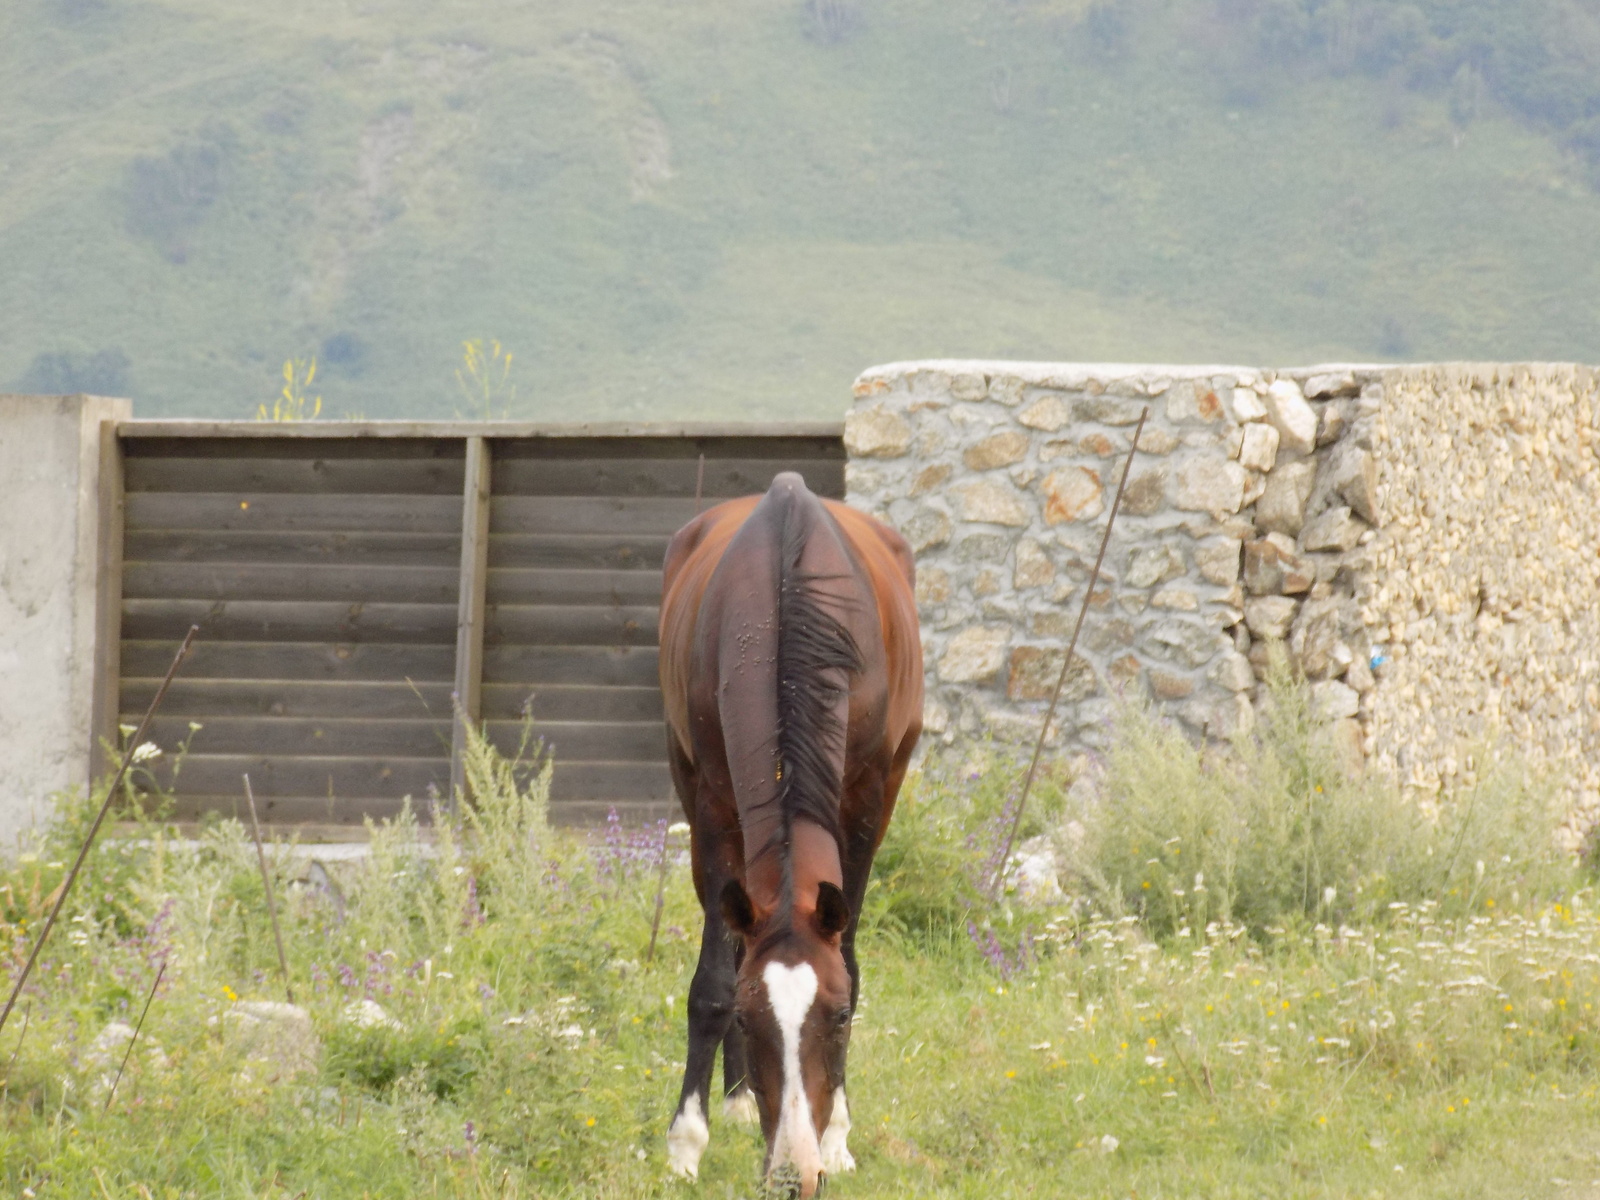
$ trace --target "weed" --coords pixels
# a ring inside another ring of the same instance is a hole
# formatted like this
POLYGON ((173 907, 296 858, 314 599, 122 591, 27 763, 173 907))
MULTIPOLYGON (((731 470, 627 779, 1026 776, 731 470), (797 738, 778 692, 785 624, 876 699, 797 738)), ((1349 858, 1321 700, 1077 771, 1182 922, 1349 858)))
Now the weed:
POLYGON ((264 402, 258 408, 257 421, 292 422, 317 419, 323 406, 321 394, 309 398, 305 391, 313 385, 317 369, 317 359, 313 356, 310 360, 290 359, 285 361, 282 371, 284 382, 282 389, 270 408, 264 402))
MULTIPOLYGON (((1067 882, 1099 875, 1083 895, 1031 900, 1009 886, 992 905, 978 886, 1020 768, 991 753, 913 773, 877 864, 862 928, 863 993, 852 1032, 849 1086, 858 1174, 829 1186, 850 1197, 1159 1194, 1336 1196, 1395 1192, 1428 1196, 1535 1193, 1588 1160, 1600 1051, 1592 1031, 1600 995, 1600 905, 1543 838, 1534 782, 1507 773, 1432 820, 1391 810, 1393 796, 1342 778, 1291 690, 1255 742, 1220 760, 1136 713, 1119 729, 1097 808, 1052 776, 1027 838, 1077 819, 1084 828, 1067 882), (1168 883, 1186 880, 1191 856, 1203 859, 1207 893, 1145 901, 1125 880, 1155 857, 1168 883)), ((694 971, 699 907, 681 862, 669 859, 663 936, 653 963, 641 963, 653 912, 660 830, 558 831, 545 822, 552 766, 529 730, 520 753, 502 755, 473 731, 462 807, 371 824, 366 858, 309 869, 294 846, 273 845, 268 856, 293 974, 323 1051, 314 1073, 276 1078, 243 1062, 223 1033, 235 1003, 277 995, 275 960, 253 847, 236 821, 214 821, 191 840, 172 836, 142 803, 89 860, 70 914, 29 989, 27 1037, 0 1048, 0 1186, 12 1194, 192 1197, 671 1197, 662 1143, 682 1070, 684 1000, 694 971), (110 1113, 102 1111, 108 1019, 131 1020, 163 961, 169 965, 110 1113)), ((0 958, 15 972, 82 821, 79 800, 36 848, 0 873, 0 958)), ((718 1123, 701 1174, 712 1196, 757 1191, 759 1136, 718 1123)))

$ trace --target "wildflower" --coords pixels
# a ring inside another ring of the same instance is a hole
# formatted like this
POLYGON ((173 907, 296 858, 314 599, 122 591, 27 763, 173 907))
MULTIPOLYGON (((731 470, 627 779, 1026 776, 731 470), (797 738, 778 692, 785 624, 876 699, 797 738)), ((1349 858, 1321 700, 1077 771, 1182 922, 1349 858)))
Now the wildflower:
POLYGON ((162 753, 161 749, 156 743, 147 741, 139 745, 133 752, 132 759, 133 763, 144 763, 160 757, 162 753))
POLYGON ((1099 1146, 1102 1153, 1108 1155, 1114 1153, 1118 1148, 1120 1144, 1119 1140, 1114 1136, 1110 1134, 1105 1134, 1100 1140, 1099 1146))

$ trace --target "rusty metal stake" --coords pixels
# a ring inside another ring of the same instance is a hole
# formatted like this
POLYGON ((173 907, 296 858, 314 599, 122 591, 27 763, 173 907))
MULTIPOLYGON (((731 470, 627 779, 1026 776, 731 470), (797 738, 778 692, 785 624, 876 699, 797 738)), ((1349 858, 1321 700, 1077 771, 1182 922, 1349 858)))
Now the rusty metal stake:
POLYGON ((8 1091, 10 1076, 17 1060, 28 1030, 31 1018, 31 1001, 24 1009, 24 1023, 16 1045, 8 1062, 6 1070, 5 1087, 8 1091))
POLYGON ((128 743, 117 771, 106 793, 105 799, 63 884, 56 901, 4 1008, 0 1013, 0 1030, 2 1030, 71 891, 73 885, 126 774, 146 730, 199 631, 199 625, 192 625, 189 630, 142 720, 128 743))
POLYGON ((1149 413, 1148 405, 1143 411, 1135 428, 1129 454, 1124 466, 1097 557, 1067 650, 1025 778, 1015 814, 989 888, 991 903, 998 896, 1042 752, 1072 661, 1076 645, 1087 611, 1092 599, 1134 458, 1137 453, 1139 438, 1149 413))
POLYGON ((247 773, 242 776, 251 817, 253 834, 278 956, 288 1002, 295 1004, 275 904, 275 898, 265 858, 256 807, 249 777, 247 773))
POLYGON ((147 998, 106 1100, 103 1111, 109 1111, 116 1090, 133 1050, 151 1004, 164 975, 168 960, 164 958, 147 998))

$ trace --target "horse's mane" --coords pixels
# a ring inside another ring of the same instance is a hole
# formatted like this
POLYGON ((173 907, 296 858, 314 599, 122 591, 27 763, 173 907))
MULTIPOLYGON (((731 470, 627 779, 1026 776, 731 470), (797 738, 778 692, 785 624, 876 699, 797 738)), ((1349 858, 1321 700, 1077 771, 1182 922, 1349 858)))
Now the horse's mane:
MULTIPOLYGON (((841 780, 835 777, 831 750, 843 742, 846 729, 834 710, 844 688, 829 676, 842 671, 847 677, 861 671, 862 655, 850 630, 831 611, 817 584, 830 576, 802 572, 799 561, 818 520, 828 520, 821 504, 804 491, 782 493, 777 515, 781 525, 778 538, 777 739, 779 786, 775 796, 781 827, 761 853, 780 852, 789 844, 795 820, 808 819, 839 841, 842 837, 839 808, 841 780)), ((785 890, 790 885, 790 864, 784 856, 785 890)))

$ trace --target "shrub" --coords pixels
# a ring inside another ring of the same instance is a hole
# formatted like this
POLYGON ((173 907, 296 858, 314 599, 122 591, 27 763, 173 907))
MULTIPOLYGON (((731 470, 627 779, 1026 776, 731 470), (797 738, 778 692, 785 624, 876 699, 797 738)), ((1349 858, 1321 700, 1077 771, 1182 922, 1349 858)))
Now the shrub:
POLYGON ((1558 851, 1555 837, 1560 817, 1551 797, 1513 763, 1492 766, 1477 782, 1445 801, 1432 818, 1395 786, 1374 776, 1353 776, 1341 766, 1327 730, 1311 719, 1304 687, 1282 676, 1274 682, 1260 729, 1225 753, 1195 747, 1177 728, 1133 707, 1124 713, 1100 798, 1078 803, 1062 853, 1088 898, 1105 912, 1136 915, 1156 938, 1195 932, 1214 922, 1237 922, 1258 934, 1284 921, 1369 922, 1383 919, 1390 904, 1436 900, 1445 916, 1474 912, 1493 902, 1556 894, 1575 883, 1573 864, 1558 851))

